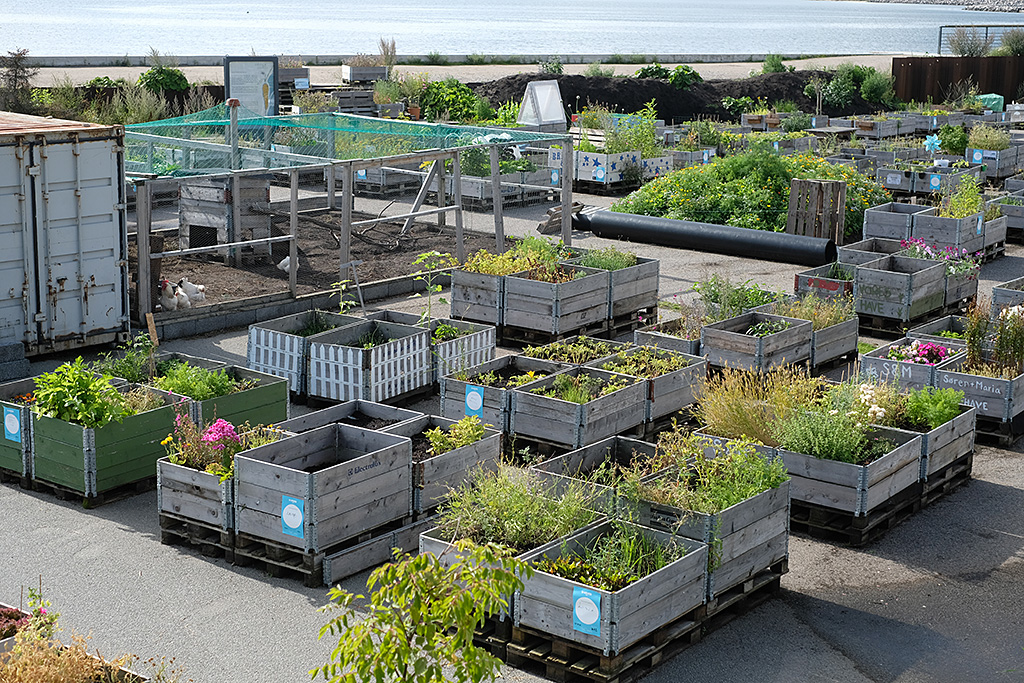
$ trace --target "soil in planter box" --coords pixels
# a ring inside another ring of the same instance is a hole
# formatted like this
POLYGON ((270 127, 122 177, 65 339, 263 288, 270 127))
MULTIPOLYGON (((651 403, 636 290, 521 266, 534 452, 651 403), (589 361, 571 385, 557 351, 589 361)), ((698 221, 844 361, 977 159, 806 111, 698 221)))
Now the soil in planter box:
POLYGON ((422 432, 411 437, 412 447, 412 462, 421 462, 430 458, 434 455, 431 450, 431 446, 430 442, 425 435, 426 434, 422 432))
POLYGON ((375 431, 381 430, 389 426, 401 421, 397 419, 374 418, 359 411, 356 411, 350 415, 337 421, 339 423, 375 431))
POLYGON ((509 366, 499 370, 490 372, 483 375, 477 375, 461 381, 466 381, 473 384, 502 389, 514 388, 545 377, 549 374, 541 371, 534 371, 524 372, 517 368, 509 366))

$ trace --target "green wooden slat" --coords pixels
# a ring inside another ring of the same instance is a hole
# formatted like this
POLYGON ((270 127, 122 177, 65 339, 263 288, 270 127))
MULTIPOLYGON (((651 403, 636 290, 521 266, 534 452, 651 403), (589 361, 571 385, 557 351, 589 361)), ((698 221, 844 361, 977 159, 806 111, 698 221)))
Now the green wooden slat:
POLYGON ((42 438, 82 448, 84 427, 53 418, 41 416, 33 413, 32 418, 35 442, 42 438))

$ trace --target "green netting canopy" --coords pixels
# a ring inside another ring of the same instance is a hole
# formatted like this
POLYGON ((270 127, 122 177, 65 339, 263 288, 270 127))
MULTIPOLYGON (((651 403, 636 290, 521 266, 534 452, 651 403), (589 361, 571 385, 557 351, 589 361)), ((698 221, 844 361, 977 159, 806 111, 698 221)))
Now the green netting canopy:
POLYGON ((560 142, 564 136, 525 131, 395 120, 336 113, 319 113, 288 116, 266 117, 239 106, 237 133, 238 157, 232 164, 232 140, 229 108, 223 104, 194 114, 163 120, 126 126, 126 169, 127 173, 179 176, 204 175, 248 168, 283 168, 321 163, 326 159, 377 159, 433 150, 535 142, 560 142))

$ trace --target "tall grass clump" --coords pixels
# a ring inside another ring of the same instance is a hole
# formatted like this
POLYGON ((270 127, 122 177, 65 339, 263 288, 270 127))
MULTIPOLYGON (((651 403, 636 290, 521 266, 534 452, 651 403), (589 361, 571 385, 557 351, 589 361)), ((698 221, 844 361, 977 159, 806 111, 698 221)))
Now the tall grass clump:
POLYGON ((776 301, 771 310, 771 314, 810 321, 814 330, 820 330, 854 318, 856 315, 853 297, 847 296, 825 299, 819 297, 812 293, 793 301, 776 301))

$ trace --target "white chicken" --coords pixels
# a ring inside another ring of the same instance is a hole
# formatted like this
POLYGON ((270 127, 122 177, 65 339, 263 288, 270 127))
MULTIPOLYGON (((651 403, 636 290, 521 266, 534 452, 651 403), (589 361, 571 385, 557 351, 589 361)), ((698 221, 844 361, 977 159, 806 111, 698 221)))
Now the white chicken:
POLYGON ((284 272, 289 272, 290 264, 290 256, 286 256, 275 266, 280 270, 284 272))
POLYGON ((160 293, 160 303, 163 311, 175 311, 178 307, 178 302, 176 294, 176 286, 165 279, 159 281, 160 293))
POLYGON ((187 277, 182 277, 177 284, 178 288, 184 292, 192 303, 196 303, 205 301, 205 285, 199 284, 194 284, 189 281, 187 277))
POLYGON ((191 300, 184 290, 175 285, 174 285, 177 304, 177 310, 191 309, 191 300))

